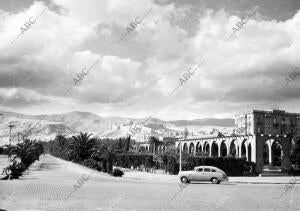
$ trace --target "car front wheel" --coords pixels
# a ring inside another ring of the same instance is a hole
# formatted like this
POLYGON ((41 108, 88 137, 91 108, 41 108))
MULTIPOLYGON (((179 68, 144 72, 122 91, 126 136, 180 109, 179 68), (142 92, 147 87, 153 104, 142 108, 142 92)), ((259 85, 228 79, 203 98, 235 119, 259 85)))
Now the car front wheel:
POLYGON ((185 177, 181 177, 181 182, 184 183, 189 183, 189 182, 188 178, 184 176, 185 177))
POLYGON ((211 180, 212 184, 219 184, 221 182, 216 178, 212 178, 211 180))

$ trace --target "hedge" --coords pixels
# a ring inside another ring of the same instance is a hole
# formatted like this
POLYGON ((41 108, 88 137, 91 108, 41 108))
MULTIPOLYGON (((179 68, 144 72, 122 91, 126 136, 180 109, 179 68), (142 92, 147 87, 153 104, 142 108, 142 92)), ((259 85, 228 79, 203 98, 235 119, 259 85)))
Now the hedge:
POLYGON ((195 168, 193 167, 200 166, 214 166, 222 170, 229 176, 236 176, 251 175, 255 175, 255 163, 246 161, 246 159, 244 158, 222 157, 188 157, 186 161, 186 162, 183 163, 182 170, 191 170, 195 168))
MULTIPOLYGON (((182 170, 193 170, 197 166, 214 166, 222 170, 229 176, 241 176, 245 175, 249 176, 252 175, 256 175, 254 171, 255 171, 255 163, 246 161, 246 158, 221 157, 204 157, 198 156, 200 157, 188 157, 183 161, 182 166, 182 170)), ((153 161, 153 155, 137 154, 118 154, 116 160, 116 165, 125 168, 131 168, 132 165, 135 168, 143 164, 146 168, 156 168, 158 167, 157 163, 153 161)), ((178 161, 175 156, 169 155, 160 155, 162 161, 159 166, 161 167, 171 174, 178 174, 179 170, 179 165, 178 161)))
POLYGON ((147 168, 151 168, 155 166, 155 162, 153 160, 153 155, 149 155, 141 154, 142 155, 136 154, 117 154, 116 161, 116 165, 125 168, 131 168, 132 165, 135 168, 141 165, 143 165, 147 168))

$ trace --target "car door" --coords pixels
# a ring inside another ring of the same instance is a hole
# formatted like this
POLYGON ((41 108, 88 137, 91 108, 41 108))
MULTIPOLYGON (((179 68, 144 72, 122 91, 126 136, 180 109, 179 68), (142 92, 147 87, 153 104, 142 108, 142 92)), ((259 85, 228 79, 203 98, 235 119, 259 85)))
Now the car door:
POLYGON ((210 181, 211 177, 211 169, 209 168, 204 168, 203 175, 203 180, 206 181, 210 181))
POLYGON ((193 177, 193 180, 196 181, 203 181, 203 175, 204 177, 203 173, 204 175, 203 168, 197 168, 195 171, 195 173, 193 177))

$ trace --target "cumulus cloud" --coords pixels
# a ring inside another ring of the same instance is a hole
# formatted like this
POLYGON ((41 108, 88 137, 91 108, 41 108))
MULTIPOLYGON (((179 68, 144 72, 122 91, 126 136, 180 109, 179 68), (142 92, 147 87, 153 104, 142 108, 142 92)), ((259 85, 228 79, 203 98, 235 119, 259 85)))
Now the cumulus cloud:
POLYGON ((262 15, 264 8, 252 6, 237 13, 232 13, 222 8, 215 9, 202 7, 195 11, 194 6, 169 2, 160 3, 149 0, 145 1, 135 0, 124 1, 120 0, 78 0, 74 2, 69 0, 54 0, 45 2, 35 1, 22 10, 11 13, 0 9, 0 63, 0 88, 1 98, 8 101, 0 106, 3 110, 15 106, 22 107, 21 111, 26 112, 40 112, 52 113, 76 110, 84 110, 106 115, 117 115, 137 117, 152 114, 162 118, 198 118, 206 116, 227 116, 257 102, 269 104, 281 103, 291 110, 296 108, 292 105, 299 100, 299 86, 296 81, 284 89, 285 79, 293 68, 300 66, 300 60, 296 57, 300 47, 300 33, 298 29, 300 22, 300 10, 285 21, 271 20, 262 15), (179 84, 179 80, 188 69, 197 65, 206 60, 192 77, 171 96, 168 95, 179 84), (126 27, 137 17, 141 17, 151 9, 151 13, 121 43, 117 42, 126 32, 126 27), (250 14, 257 7, 255 15, 228 42, 224 41, 233 31, 232 29, 241 18, 250 14), (20 28, 30 17, 34 17, 44 10, 48 10, 21 36, 11 45, 11 41, 20 33, 20 28), (66 97, 64 94, 67 89, 73 86, 78 73, 94 64, 99 58, 100 60, 83 79, 78 86, 74 86, 66 97), (186 17, 191 21, 186 24, 186 17), (214 110, 210 109, 213 104, 214 110))

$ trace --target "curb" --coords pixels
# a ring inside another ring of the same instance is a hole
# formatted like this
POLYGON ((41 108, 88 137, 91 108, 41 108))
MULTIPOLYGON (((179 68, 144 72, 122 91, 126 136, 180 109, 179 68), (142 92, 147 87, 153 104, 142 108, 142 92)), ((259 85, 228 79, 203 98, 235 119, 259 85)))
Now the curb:
POLYGON ((300 185, 299 181, 298 183, 283 182, 248 182, 236 181, 232 181, 228 183, 246 184, 284 184, 282 185, 287 184, 289 184, 300 185))

